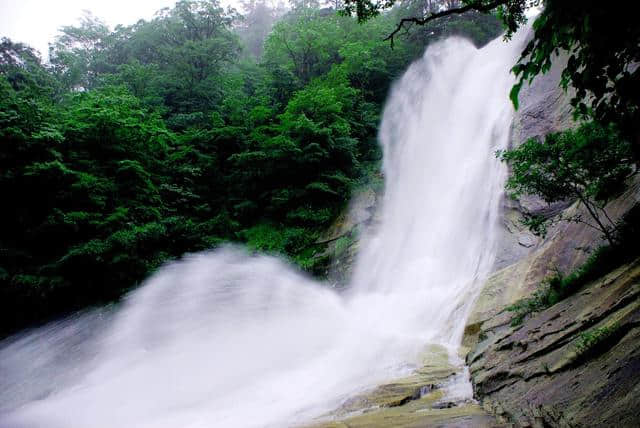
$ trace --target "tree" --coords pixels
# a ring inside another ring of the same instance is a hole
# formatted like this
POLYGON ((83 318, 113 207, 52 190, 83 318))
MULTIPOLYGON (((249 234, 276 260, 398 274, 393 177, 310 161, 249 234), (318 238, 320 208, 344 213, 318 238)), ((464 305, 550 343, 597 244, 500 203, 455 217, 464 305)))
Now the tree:
POLYGON ((21 43, 16 43, 7 38, 0 39, 0 75, 4 76, 8 84, 16 91, 29 91, 34 99, 43 100, 47 100, 59 94, 61 87, 59 82, 42 63, 39 54, 32 48, 21 43))
POLYGON ((210 111, 215 104, 220 101, 220 89, 217 83, 224 71, 225 66, 232 64, 240 53, 240 46, 237 36, 231 32, 231 26, 237 18, 236 12, 222 9, 218 0, 196 1, 182 0, 173 9, 167 10, 150 23, 156 35, 160 37, 160 43, 155 47, 158 59, 157 63, 162 67, 163 79, 158 82, 164 94, 165 102, 174 114, 188 114, 198 111, 210 111))
POLYGON ((54 44, 50 46, 50 59, 54 72, 58 75, 58 79, 69 89, 87 89, 95 86, 98 75, 110 71, 110 64, 105 55, 111 43, 109 27, 103 21, 86 12, 79 27, 70 26, 63 27, 60 34, 56 39, 54 44))
POLYGON ((237 29, 249 53, 255 58, 261 58, 264 48, 264 42, 281 12, 277 9, 268 4, 266 0, 244 0, 240 3, 244 12, 240 25, 237 29))
POLYGON ((275 25, 265 44, 265 53, 264 60, 271 68, 282 67, 295 78, 299 86, 303 86, 309 83, 313 78, 325 73, 330 69, 332 64, 339 60, 338 51, 348 32, 352 26, 350 20, 342 19, 332 14, 328 15, 321 10, 305 8, 301 6, 295 13, 287 16, 275 25))
MULTIPOLYGON (((585 124, 574 130, 549 134, 542 143, 536 139, 530 139, 515 149, 497 152, 498 157, 509 164, 512 170, 506 186, 514 198, 526 194, 538 195, 548 203, 577 199, 589 214, 595 225, 579 216, 574 216, 563 220, 581 222, 600 231, 613 246, 616 240, 616 225, 606 212, 606 206, 612 196, 620 193, 625 188, 625 181, 633 171, 630 155, 630 146, 613 126, 604 127, 592 122, 585 124)), ((528 218, 527 223, 535 233, 544 234, 548 220, 540 216, 528 218)))

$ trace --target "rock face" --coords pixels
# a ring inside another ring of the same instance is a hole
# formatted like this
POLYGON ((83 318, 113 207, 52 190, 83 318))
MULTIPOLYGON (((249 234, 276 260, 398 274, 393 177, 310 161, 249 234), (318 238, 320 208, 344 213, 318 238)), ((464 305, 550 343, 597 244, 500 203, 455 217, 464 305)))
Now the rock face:
POLYGON ((573 94, 570 90, 566 92, 559 87, 562 72, 567 62, 566 54, 555 58, 553 66, 547 73, 536 77, 530 85, 523 86, 519 96, 519 108, 516 112, 512 126, 512 146, 516 146, 522 142, 532 137, 543 137, 549 133, 561 131, 571 127, 575 124, 572 117, 573 111, 569 101, 573 94))
MULTIPOLYGON (((581 266, 592 251, 603 243, 600 232, 582 224, 561 222, 552 227, 545 239, 536 238, 519 224, 525 213, 543 214, 548 216, 581 214, 585 219, 590 217, 577 203, 547 206, 534 198, 524 198, 518 201, 505 200, 502 219, 503 223, 494 273, 486 281, 468 320, 462 349, 471 349, 467 356, 475 393, 485 409, 496 415, 501 422, 522 426, 544 427, 611 426, 640 426, 640 402, 636 399, 640 388, 637 375, 640 367, 640 260, 625 266, 590 284, 577 294, 532 317, 516 330, 510 326, 511 314, 504 308, 533 293, 543 279, 556 270, 568 273, 581 266)), ((564 60, 560 57, 548 75, 536 78, 532 86, 522 91, 520 111, 516 114, 512 130, 512 147, 528 139, 573 126, 569 96, 557 87, 564 60)), ((606 206, 609 215, 615 222, 640 202, 640 180, 635 176, 625 193, 606 206)))
MULTIPOLYGON (((478 333, 484 324, 491 325, 506 321, 510 316, 501 313, 504 308, 522 298, 531 295, 538 287, 541 281, 556 270, 566 273, 573 271, 583 264, 591 252, 603 243, 600 233, 596 230, 579 223, 560 222, 550 230, 546 239, 536 243, 531 252, 518 261, 499 270, 489 277, 482 289, 467 322, 467 332, 464 343, 468 348, 476 343, 478 333)), ((607 205, 607 212, 615 222, 633 207, 640 203, 640 180, 636 177, 630 184, 625 193, 607 205)), ((580 214, 588 219, 588 213, 576 203, 565 210, 566 215, 580 214)))
POLYGON ((361 236, 371 227, 375 225, 378 219, 376 210, 380 199, 380 187, 370 184, 362 187, 355 191, 351 202, 322 237, 317 242, 321 244, 325 242, 327 246, 325 252, 319 257, 330 257, 329 267, 326 273, 329 282, 338 288, 343 288, 348 284, 359 248, 361 236))
MULTIPOLYGON (((571 93, 563 91, 559 85, 562 71, 567 61, 566 57, 562 56, 557 58, 548 73, 536 77, 532 83, 523 87, 519 97, 520 105, 514 116, 512 124, 509 148, 513 148, 530 138, 542 138, 549 133, 561 131, 573 127, 575 123, 572 118, 572 108, 570 104, 571 93)), ((499 270, 516 262, 532 252, 541 244, 541 240, 532 234, 522 226, 520 222, 523 218, 523 213, 544 214, 551 216, 566 208, 567 204, 559 204, 549 207, 540 199, 533 197, 524 197, 517 201, 504 197, 502 220, 495 269, 499 270)))
POLYGON ((429 398, 424 398, 409 403, 400 407, 393 407, 381 409, 370 413, 365 413, 347 419, 319 424, 314 428, 386 428, 390 427, 405 428, 447 427, 452 428, 492 428, 507 427, 503 424, 500 424, 477 404, 469 404, 464 406, 439 409, 434 409, 424 403, 429 402, 429 398))
MULTIPOLYGON (((580 266, 592 251, 602 243, 600 233, 582 224, 561 222, 550 229, 546 239, 540 239, 529 232, 521 223, 525 214, 542 214, 549 217, 561 214, 569 215, 578 213, 589 219, 589 214, 576 204, 562 203, 549 206, 535 197, 524 197, 517 201, 505 197, 503 206, 494 274, 489 277, 480 294, 468 320, 469 331, 478 331, 477 326, 498 314, 505 307, 534 292, 541 280, 555 270, 567 273, 580 266)), ((562 70, 566 62, 566 57, 557 57, 553 67, 546 74, 536 77, 530 86, 523 87, 520 96, 520 107, 515 115, 512 127, 511 147, 517 146, 530 137, 542 137, 549 133, 567 129, 575 125, 572 118, 572 109, 569 103, 571 93, 564 92, 559 85, 562 70)), ((607 211, 614 221, 625 213, 639 200, 637 179, 629 191, 607 206, 607 211)), ((475 337, 465 337, 465 346, 474 344, 475 337)))
POLYGON ((502 325, 485 325, 480 332, 485 338, 467 358, 476 394, 481 398, 484 408, 500 417, 503 422, 514 423, 518 426, 562 426, 636 427, 640 425, 640 403, 637 398, 640 391, 640 277, 640 259, 612 272, 603 278, 592 283, 577 294, 562 301, 525 322, 521 327, 515 329, 502 325))

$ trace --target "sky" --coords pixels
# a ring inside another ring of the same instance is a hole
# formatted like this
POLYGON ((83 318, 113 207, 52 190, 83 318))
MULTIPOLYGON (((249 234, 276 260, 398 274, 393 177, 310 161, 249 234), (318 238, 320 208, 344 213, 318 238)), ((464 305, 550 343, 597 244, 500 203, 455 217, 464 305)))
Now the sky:
MULTIPOLYGON (((48 51, 48 43, 53 40, 59 27, 78 24, 84 10, 90 10, 93 15, 102 19, 112 28, 117 24, 130 25, 141 19, 151 19, 157 10, 174 5, 177 0, 33 0, 0 0, 0 37, 8 37, 17 42, 23 42, 37 49, 46 59, 48 51)), ((223 4, 228 4, 232 1, 223 1, 223 4)))

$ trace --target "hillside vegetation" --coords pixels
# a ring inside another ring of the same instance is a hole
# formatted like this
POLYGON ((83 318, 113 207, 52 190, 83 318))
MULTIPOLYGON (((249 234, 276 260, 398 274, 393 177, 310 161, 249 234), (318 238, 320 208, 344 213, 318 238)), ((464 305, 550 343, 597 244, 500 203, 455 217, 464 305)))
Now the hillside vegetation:
POLYGON ((380 111, 390 84, 431 41, 450 34, 462 34, 482 45, 502 31, 496 17, 474 13, 450 19, 397 41, 393 49, 383 40, 401 15, 420 7, 421 2, 408 3, 364 24, 313 3, 294 3, 292 10, 273 9, 263 2, 246 2, 242 15, 213 1, 180 1, 172 8, 160 10, 153 19, 111 29, 90 14, 77 26, 63 28, 51 46, 49 63, 27 46, 4 39, 0 47, 0 189, 3 199, 0 226, 0 292, 1 334, 82 306, 116 299, 165 261, 232 241, 246 242, 253 249, 285 254, 309 272, 321 273, 325 264, 317 238, 345 204, 354 185, 376 169, 381 154, 375 138, 380 111))

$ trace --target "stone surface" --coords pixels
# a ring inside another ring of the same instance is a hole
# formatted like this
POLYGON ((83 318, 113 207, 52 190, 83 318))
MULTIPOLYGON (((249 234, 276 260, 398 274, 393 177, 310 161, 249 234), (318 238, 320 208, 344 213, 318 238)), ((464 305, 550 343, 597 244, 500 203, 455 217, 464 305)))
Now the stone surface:
MULTIPOLYGON (((511 135, 509 148, 514 148, 530 138, 542 138, 549 133, 565 130, 575 126, 572 116, 572 109, 570 103, 571 93, 564 92, 560 86, 560 77, 567 60, 565 56, 559 56, 548 73, 536 77, 530 85, 525 85, 520 92, 519 101, 519 109, 515 112, 511 128, 511 135)), ((499 231, 495 270, 500 270, 520 260, 532 252, 541 244, 541 240, 529 232, 521 223, 524 213, 545 214, 552 216, 562 209, 566 208, 567 204, 557 204, 550 207, 538 198, 529 196, 523 197, 516 201, 504 196, 501 219, 501 227, 499 231)))
MULTIPOLYGON (((501 269, 491 275, 485 283, 475 303, 466 325, 481 325, 486 322, 497 323, 501 318, 496 316, 501 313, 505 307, 533 293, 538 287, 541 281, 556 270, 569 273, 582 265, 593 250, 603 243, 600 232, 581 223, 560 222, 550 229, 546 239, 535 245, 533 251, 515 263, 501 269)), ((629 184, 628 189, 616 199, 608 204, 606 209, 613 221, 617 221, 634 206, 640 203, 640 179, 636 176, 629 184)), ((568 216, 579 213, 588 219, 588 213, 576 203, 562 212, 568 216)), ((465 337, 465 345, 472 346, 476 341, 480 330, 476 329, 475 337, 465 337)))
POLYGON ((417 428, 436 427, 479 428, 501 427, 507 426, 499 423, 482 408, 478 404, 473 404, 441 409, 430 408, 427 397, 419 400, 413 401, 406 405, 401 407, 386 408, 374 412, 366 413, 343 420, 327 422, 316 426, 320 428, 386 428, 390 427, 407 428, 417 428))
POLYGON ((377 215, 377 208, 380 198, 380 194, 373 185, 366 185, 355 191, 350 204, 338 217, 326 232, 318 239, 317 243, 326 243, 326 249, 320 257, 330 257, 329 267, 326 273, 328 281, 335 287, 342 288, 346 286, 350 279, 360 243, 360 238, 370 227, 375 226, 378 219, 377 215))
POLYGON ((517 426, 550 426, 571 427, 576 426, 631 427, 640 426, 640 402, 637 398, 640 391, 640 268, 640 259, 614 271, 584 288, 581 292, 562 301, 526 321, 521 327, 514 329, 501 322, 482 324, 480 335, 484 338, 467 357, 476 394, 481 398, 483 407, 517 426))
POLYGON ((461 402, 447 395, 447 385, 454 376, 460 376, 461 367, 456 367, 450 363, 448 353, 443 347, 426 347, 420 365, 408 376, 390 381, 373 389, 349 398, 336 410, 325 416, 308 428, 403 427, 488 427, 499 427, 503 426, 475 402, 461 402))
POLYGON ((566 92, 560 88, 561 73, 567 62, 567 55, 560 55, 554 59, 552 68, 545 74, 537 76, 530 85, 524 85, 520 92, 519 99, 519 108, 515 114, 512 129, 511 147, 515 147, 526 140, 533 137, 542 137, 550 133, 564 130, 574 126, 573 111, 570 102, 573 92, 570 90, 566 92))
POLYGON ((348 208, 342 212, 322 237, 318 240, 319 242, 334 241, 362 225, 368 225, 372 219, 378 196, 373 188, 369 186, 365 186, 355 191, 348 208))

